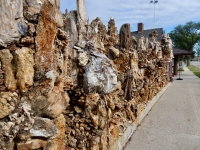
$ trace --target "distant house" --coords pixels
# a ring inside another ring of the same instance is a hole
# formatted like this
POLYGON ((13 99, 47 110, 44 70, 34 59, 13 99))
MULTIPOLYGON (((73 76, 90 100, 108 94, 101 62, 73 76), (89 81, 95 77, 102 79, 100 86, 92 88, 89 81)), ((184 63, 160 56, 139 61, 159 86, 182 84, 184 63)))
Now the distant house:
POLYGON ((163 28, 158 28, 152 29, 144 30, 144 24, 142 23, 138 23, 138 30, 136 31, 131 32, 131 36, 133 36, 137 39, 138 39, 143 36, 146 38, 150 37, 149 36, 149 33, 150 35, 153 31, 157 31, 158 35, 157 39, 160 43, 162 36, 162 35, 164 32, 163 33, 163 28))
POLYGON ((191 60, 194 61, 200 61, 200 57, 196 56, 191 60))

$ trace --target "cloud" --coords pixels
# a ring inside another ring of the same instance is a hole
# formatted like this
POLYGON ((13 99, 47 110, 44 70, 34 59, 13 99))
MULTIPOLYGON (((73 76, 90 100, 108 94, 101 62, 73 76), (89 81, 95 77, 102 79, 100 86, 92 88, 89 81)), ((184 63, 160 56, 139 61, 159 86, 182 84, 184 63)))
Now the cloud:
MULTIPOLYGON (((107 25, 111 15, 115 20, 116 25, 119 31, 122 24, 127 23, 131 23, 131 30, 133 31, 137 30, 137 23, 142 22, 144 23, 145 29, 150 29, 154 28, 154 4, 150 3, 150 0, 85 0, 87 13, 88 17, 92 20, 98 17, 102 20, 105 25, 107 25)), ((189 21, 200 21, 200 10, 199 12, 200 4, 200 0, 158 0, 158 3, 155 4, 156 20, 156 27, 160 28, 160 27, 168 29, 180 24, 184 24, 189 21)), ((70 10, 76 10, 76 0, 60 0, 61 4, 61 10, 63 13, 66 7, 70 10)))

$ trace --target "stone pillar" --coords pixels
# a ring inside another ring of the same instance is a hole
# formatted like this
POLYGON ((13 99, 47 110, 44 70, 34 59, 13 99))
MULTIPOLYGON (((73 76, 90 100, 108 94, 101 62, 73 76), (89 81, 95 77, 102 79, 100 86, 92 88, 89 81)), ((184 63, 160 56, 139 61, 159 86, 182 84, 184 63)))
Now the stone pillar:
POLYGON ((176 76, 178 73, 178 58, 176 56, 174 59, 174 75, 176 76))
POLYGON ((71 50, 74 45, 78 40, 78 36, 77 23, 77 11, 70 11, 67 16, 66 23, 65 32, 66 30, 69 34, 69 38, 70 36, 71 42, 69 43, 69 47, 71 50))
POLYGON ((76 0, 77 10, 77 12, 80 20, 81 18, 82 21, 86 21, 86 16, 87 18, 86 14, 85 1, 86 0, 76 0))
POLYGON ((130 31, 130 24, 123 24, 120 30, 120 46, 123 50, 124 47, 127 51, 130 47, 130 36, 131 38, 130 31))
POLYGON ((65 14, 67 17, 68 13, 68 9, 65 9, 65 14))

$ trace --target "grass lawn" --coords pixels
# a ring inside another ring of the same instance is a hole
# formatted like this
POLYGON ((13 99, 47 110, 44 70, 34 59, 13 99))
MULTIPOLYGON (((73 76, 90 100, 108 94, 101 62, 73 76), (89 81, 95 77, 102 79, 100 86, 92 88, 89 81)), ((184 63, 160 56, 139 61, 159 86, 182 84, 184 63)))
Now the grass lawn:
POLYGON ((200 68, 199 68, 195 66, 191 65, 187 67, 189 68, 188 69, 193 72, 196 76, 200 78, 200 68))

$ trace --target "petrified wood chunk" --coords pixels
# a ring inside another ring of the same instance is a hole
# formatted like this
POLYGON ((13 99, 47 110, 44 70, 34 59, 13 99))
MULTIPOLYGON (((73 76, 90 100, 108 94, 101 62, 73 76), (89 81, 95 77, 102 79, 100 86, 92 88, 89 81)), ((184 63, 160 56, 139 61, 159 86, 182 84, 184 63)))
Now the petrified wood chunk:
POLYGON ((125 48, 127 51, 130 47, 130 37, 131 39, 130 31, 130 24, 123 24, 120 30, 120 46, 121 48, 125 48))
POLYGON ((54 40, 56 36, 57 31, 56 28, 56 18, 55 20, 56 14, 56 8, 50 2, 46 1, 45 1, 42 8, 41 9, 39 20, 36 33, 37 33, 36 40, 36 49, 35 60, 36 76, 37 78, 41 78, 45 73, 52 69, 50 65, 51 64, 53 63, 54 45, 54 40))

